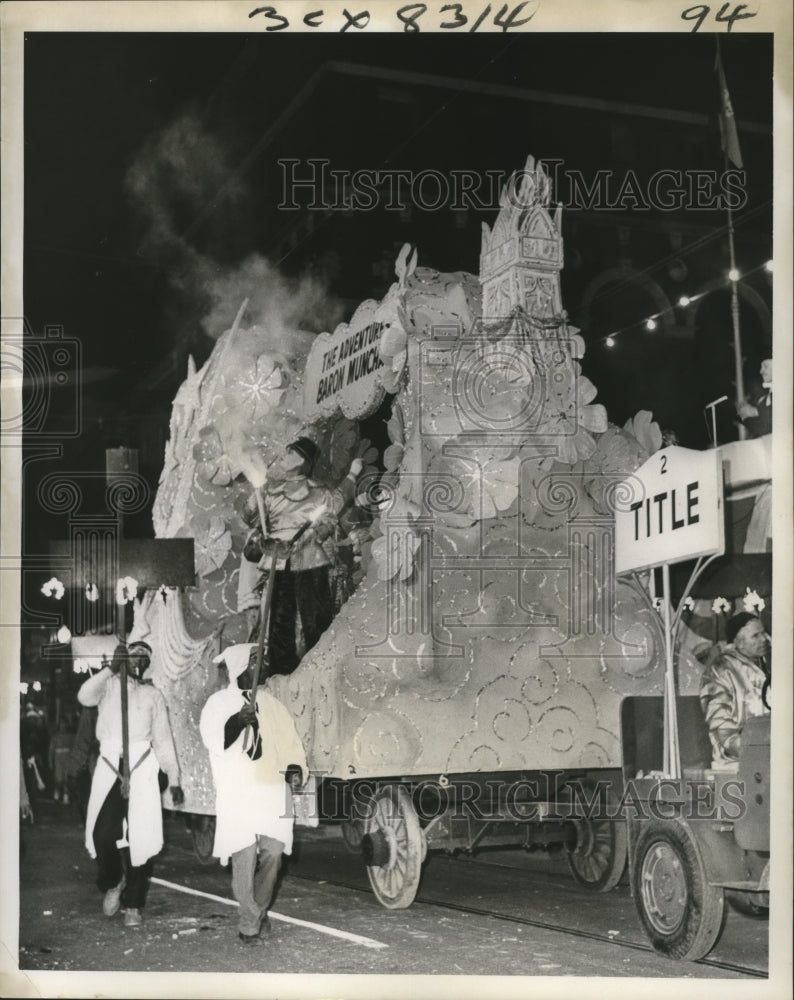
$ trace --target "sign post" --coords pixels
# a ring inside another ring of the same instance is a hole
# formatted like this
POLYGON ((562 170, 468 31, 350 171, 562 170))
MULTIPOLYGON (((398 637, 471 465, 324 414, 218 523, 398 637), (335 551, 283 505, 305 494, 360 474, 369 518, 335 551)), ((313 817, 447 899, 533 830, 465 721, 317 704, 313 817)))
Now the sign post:
POLYGON ((665 657, 663 770, 672 779, 681 778, 681 772, 675 694, 674 634, 675 626, 671 613, 670 564, 722 554, 725 549, 722 468, 719 453, 715 450, 700 452, 673 446, 655 453, 623 484, 631 502, 619 506, 615 513, 615 573, 620 574, 661 567, 665 657))

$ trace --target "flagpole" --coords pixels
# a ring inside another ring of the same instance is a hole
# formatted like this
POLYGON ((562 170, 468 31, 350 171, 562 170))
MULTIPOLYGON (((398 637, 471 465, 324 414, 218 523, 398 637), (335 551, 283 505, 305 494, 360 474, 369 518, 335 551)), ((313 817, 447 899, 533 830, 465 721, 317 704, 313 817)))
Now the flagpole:
MULTIPOLYGON (((733 277, 737 274, 736 263, 733 212, 729 199, 726 199, 730 266, 731 300, 731 315, 732 321, 736 395, 737 402, 745 400, 745 393, 738 290, 738 281, 733 277)), ((715 36, 717 55, 717 65, 722 102, 721 117, 724 173, 728 171, 729 167, 728 149, 729 139, 727 135, 729 99, 721 59, 719 36, 715 36)), ((748 431, 741 420, 738 425, 739 440, 746 440, 748 431)), ((730 122, 731 126, 735 129, 735 122, 730 122)), ((738 150, 738 134, 735 139, 738 150)), ((733 115, 731 107, 730 114, 732 119, 733 115)))
MULTIPOLYGON (((735 359, 735 378, 737 401, 745 400, 745 390, 743 372, 743 361, 740 322, 738 287, 738 282, 733 276, 736 271, 736 263, 734 233, 733 212, 728 199, 726 199, 727 206, 729 250, 731 274, 731 311, 733 334, 733 343, 735 359)), ((740 420, 738 427, 739 440, 745 440, 747 436, 747 429, 740 420)), ((727 172, 728 166, 728 157, 724 155, 724 167, 727 172)))

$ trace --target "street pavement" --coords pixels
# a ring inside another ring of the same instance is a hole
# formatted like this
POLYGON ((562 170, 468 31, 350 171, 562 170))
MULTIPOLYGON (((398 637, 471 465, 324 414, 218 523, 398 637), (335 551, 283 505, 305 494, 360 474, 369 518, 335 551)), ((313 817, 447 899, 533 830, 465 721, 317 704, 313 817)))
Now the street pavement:
MULTIPOLYGON (((88 995, 79 972, 238 973, 276 974, 280 996, 296 976, 352 975, 365 984, 374 976, 458 977, 458 997, 480 977, 567 976, 677 978, 677 996, 689 980, 701 993, 707 979, 743 979, 742 974, 693 963, 671 963, 647 949, 627 884, 604 896, 583 891, 569 876, 563 859, 517 851, 485 852, 473 860, 431 855, 426 864, 417 902, 405 910, 384 910, 369 891, 363 863, 347 851, 335 826, 299 831, 295 854, 287 864, 274 906, 273 933, 261 946, 246 946, 238 941, 229 873, 216 863, 202 866, 194 855, 183 817, 166 813, 166 846, 157 863, 142 928, 124 928, 122 916, 104 918, 92 860, 86 854, 80 822, 72 808, 45 801, 39 804, 36 824, 25 829, 25 851, 20 864, 19 966, 32 974, 33 992, 2 995, 41 995, 39 973, 67 973, 77 992, 62 995, 88 995), (572 927, 592 937, 571 937, 553 927, 572 927), (545 926, 531 926, 503 918, 532 918, 545 926), (501 919, 482 911, 502 913, 501 919)), ((710 957, 765 970, 768 923, 729 912, 721 941, 710 957)), ((129 974, 123 982, 132 992, 105 995, 145 996, 129 974)), ((426 996, 416 984, 430 980, 413 979, 412 998, 426 996)))

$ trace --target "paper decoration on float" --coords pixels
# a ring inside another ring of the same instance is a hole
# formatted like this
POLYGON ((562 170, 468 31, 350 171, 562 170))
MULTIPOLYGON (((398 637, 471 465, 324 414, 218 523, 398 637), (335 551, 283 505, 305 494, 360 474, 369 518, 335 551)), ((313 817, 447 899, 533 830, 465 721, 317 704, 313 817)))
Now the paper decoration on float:
POLYGON ((41 593, 48 597, 52 597, 57 600, 61 600, 63 597, 65 592, 65 588, 62 582, 57 577, 53 577, 41 586, 41 593))

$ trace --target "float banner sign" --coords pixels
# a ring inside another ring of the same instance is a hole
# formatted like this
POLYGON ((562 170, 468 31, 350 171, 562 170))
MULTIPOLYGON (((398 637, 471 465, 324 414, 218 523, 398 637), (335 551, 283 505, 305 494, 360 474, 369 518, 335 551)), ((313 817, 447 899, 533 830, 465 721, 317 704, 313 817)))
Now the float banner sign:
POLYGON ((722 467, 718 450, 698 451, 672 446, 655 453, 625 483, 625 496, 630 497, 616 509, 615 552, 617 574, 723 553, 725 548, 722 467))
POLYGON ((385 324, 377 318, 378 302, 369 299, 358 307, 349 324, 340 324, 332 334, 323 333, 316 338, 308 355, 304 378, 304 417, 308 420, 332 416, 340 410, 349 419, 360 419, 373 413, 383 401, 385 393, 381 383, 381 371, 383 364, 379 352, 379 345, 385 324))

